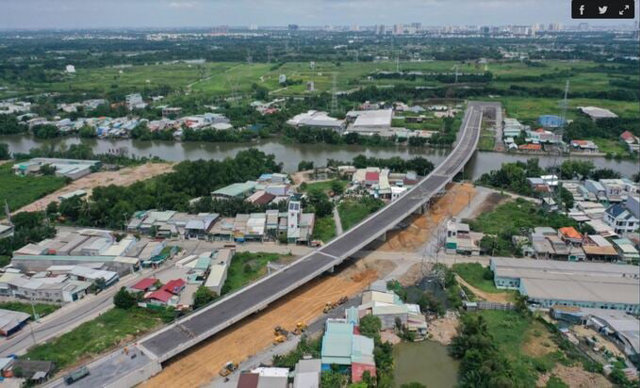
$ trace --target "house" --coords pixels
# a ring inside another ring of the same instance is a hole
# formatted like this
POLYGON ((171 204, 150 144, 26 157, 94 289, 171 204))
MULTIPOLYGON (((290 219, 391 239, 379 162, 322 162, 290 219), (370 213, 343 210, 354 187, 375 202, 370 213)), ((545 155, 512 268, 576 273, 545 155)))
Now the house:
POLYGON ((636 136, 632 133, 629 131, 625 131, 620 135, 620 139, 626 144, 630 152, 636 152, 640 151, 640 138, 636 136))
POLYGON ((3 309, 0 309, 0 335, 7 337, 10 336, 21 329, 25 325, 27 321, 31 316, 30 314, 22 312, 3 309))
POLYGON ((504 125, 503 130, 503 138, 515 138, 520 136, 525 129, 525 126, 516 119, 512 118, 505 118, 503 121, 504 125))
POLYGON ((632 212, 628 210, 624 204, 619 203, 610 206, 606 209, 605 214, 604 221, 613 228, 616 234, 621 235, 635 231, 640 227, 640 221, 632 212))
POLYGON ((598 201, 606 201, 607 199, 607 192, 605 188, 600 182, 588 179, 584 181, 584 186, 587 190, 595 195, 598 201))
POLYGON ((152 305, 167 306, 176 306, 178 302, 178 297, 175 295, 162 289, 148 293, 144 298, 146 302, 152 305))
POLYGON ((373 339, 358 334, 354 334, 354 325, 348 322, 344 319, 328 319, 326 322, 326 329, 322 340, 321 357, 321 370, 328 371, 335 367, 345 371, 351 366, 352 380, 353 382, 361 381, 364 371, 368 371, 371 376, 375 376, 375 363, 373 355, 374 344, 373 339))
POLYGON ((74 280, 85 281, 95 284, 100 279, 102 279, 104 288, 108 287, 114 284, 119 280, 119 276, 116 272, 104 270, 95 269, 83 266, 78 265, 73 267, 69 273, 70 277, 74 280))
POLYGON ((518 148, 520 151, 535 152, 541 152, 542 150, 542 145, 540 144, 534 144, 529 143, 525 144, 521 144, 518 148))
POLYGON ((620 238, 618 239, 613 239, 612 241, 618 253, 620 258, 625 262, 633 264, 637 266, 640 259, 640 254, 633 244, 629 239, 625 238, 620 238))
POLYGON ((597 235, 585 235, 583 242, 582 247, 585 254, 586 260, 595 261, 605 261, 612 262, 618 260, 618 253, 612 244, 607 239, 600 235, 596 234, 597 235))
POLYGON ((162 286, 161 290, 168 292, 174 295, 179 295, 184 289, 186 285, 186 282, 182 279, 173 279, 168 282, 164 285, 162 286))
POLYGON ((610 203, 616 202, 620 202, 627 197, 626 186, 625 182, 620 179, 600 179, 600 183, 604 188, 606 193, 607 201, 610 203))
POLYGON ((228 268, 235 252, 233 249, 221 249, 216 252, 209 268, 209 274, 204 285, 217 295, 221 295, 222 289, 226 280, 228 268))
POLYGON ((8 237, 12 237, 14 234, 14 226, 9 224, 10 225, 0 223, 0 240, 8 237))
POLYGON ((598 147, 593 141, 587 140, 573 140, 570 142, 570 146, 575 150, 581 151, 584 152, 598 152, 598 147))
POLYGON ((294 369, 294 375, 293 388, 320 388, 320 381, 321 367, 322 363, 320 359, 300 359, 294 369))
POLYGON ((20 371, 21 376, 32 384, 41 384, 49 378, 55 369, 55 364, 50 361, 37 361, 25 359, 18 359, 13 361, 11 368, 13 375, 16 375, 16 371, 20 371))
POLYGON ((564 227, 558 229, 558 233, 561 238, 565 243, 570 244, 575 246, 579 246, 582 244, 583 236, 573 227, 564 227))
POLYGON ((142 109, 146 108, 147 106, 142 97, 140 93, 136 93, 134 94, 130 94, 125 97, 125 101, 126 105, 129 110, 142 109))
POLYGON ((141 292, 145 293, 152 290, 158 281, 158 279, 154 278, 144 278, 133 285, 129 287, 129 291, 132 292, 141 292))

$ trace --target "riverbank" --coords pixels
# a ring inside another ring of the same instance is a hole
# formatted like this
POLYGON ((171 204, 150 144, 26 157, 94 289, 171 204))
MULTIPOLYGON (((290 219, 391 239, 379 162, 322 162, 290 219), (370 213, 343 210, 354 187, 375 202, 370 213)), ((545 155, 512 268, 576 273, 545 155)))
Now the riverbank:
MULTIPOLYGON (((314 166, 325 166, 328 159, 343 161, 351 161, 353 157, 362 154, 371 157, 383 158, 398 157, 405 159, 421 156, 429 159, 432 163, 437 164, 443 161, 450 151, 444 149, 436 149, 421 147, 398 146, 392 147, 369 147, 354 145, 294 144, 271 140, 262 140, 246 143, 215 143, 156 141, 143 141, 128 139, 98 139, 60 138, 49 140, 41 140, 22 135, 8 135, 0 137, 0 142, 7 143, 11 152, 27 153, 31 148, 44 146, 68 146, 81 143, 88 144, 96 154, 107 153, 115 149, 120 150, 126 155, 140 157, 151 157, 156 156, 166 161, 177 162, 186 160, 209 159, 221 160, 229 157, 233 157, 241 150, 252 147, 269 154, 274 154, 277 162, 282 163, 285 172, 297 172, 299 162, 303 160, 314 162, 314 166)), ((600 168, 609 168, 618 172, 624 176, 630 176, 637 172, 638 168, 637 162, 633 160, 616 160, 583 155, 564 157, 544 155, 522 155, 477 151, 465 170, 465 178, 476 179, 488 171, 499 169, 502 163, 524 161, 532 157, 537 157, 542 167, 558 165, 565 159, 591 160, 600 168)))

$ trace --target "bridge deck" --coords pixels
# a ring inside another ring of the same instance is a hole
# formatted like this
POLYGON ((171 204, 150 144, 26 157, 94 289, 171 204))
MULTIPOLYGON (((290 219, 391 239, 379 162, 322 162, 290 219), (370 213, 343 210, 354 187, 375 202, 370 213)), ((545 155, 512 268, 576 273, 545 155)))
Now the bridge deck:
POLYGON ((141 340, 139 345, 155 356, 160 361, 166 360, 262 308, 333 267, 374 240, 411 214, 445 186, 456 174, 462 170, 476 148, 479 137, 483 109, 500 109, 500 105, 491 103, 470 102, 464 116, 458 140, 453 151, 434 171, 401 197, 324 246, 275 273, 250 286, 229 295, 217 302, 141 340))

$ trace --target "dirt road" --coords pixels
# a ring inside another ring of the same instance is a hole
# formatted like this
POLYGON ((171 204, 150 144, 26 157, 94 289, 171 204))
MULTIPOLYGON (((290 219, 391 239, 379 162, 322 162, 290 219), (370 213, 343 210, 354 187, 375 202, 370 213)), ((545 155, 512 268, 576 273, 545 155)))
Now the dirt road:
POLYGON ((430 238, 433 230, 447 217, 458 214, 461 211, 472 201, 476 194, 476 189, 470 184, 452 184, 444 196, 436 200, 428 213, 414 217, 410 225, 405 229, 388 233, 386 242, 377 249, 383 251, 406 252, 414 252, 424 245, 430 238))
POLYGON ((60 195, 79 190, 83 190, 87 191, 89 196, 93 187, 112 185, 125 186, 130 185, 138 181, 143 180, 172 171, 173 163, 147 163, 137 166, 124 168, 117 171, 107 171, 90 174, 74 181, 70 184, 36 201, 17 210, 14 213, 25 211, 43 211, 50 202, 57 201, 60 195))
POLYGON ((288 330, 292 330, 298 320, 308 323, 321 316, 325 302, 336 300, 343 296, 351 296, 360 292, 381 275, 376 268, 389 268, 378 263, 362 260, 336 275, 319 278, 277 302, 264 311, 245 320, 242 324, 234 326, 214 337, 214 339, 194 348, 166 366, 162 372, 143 384, 142 387, 196 387, 208 383, 218 376, 219 369, 228 361, 240 362, 272 345, 274 327, 279 325, 288 330))
POLYGON ((502 303, 506 303, 513 302, 512 298, 510 293, 506 292, 502 292, 494 293, 485 292, 473 286, 460 277, 461 276, 456 275, 456 280, 461 284, 468 288, 475 296, 481 299, 489 302, 502 303))

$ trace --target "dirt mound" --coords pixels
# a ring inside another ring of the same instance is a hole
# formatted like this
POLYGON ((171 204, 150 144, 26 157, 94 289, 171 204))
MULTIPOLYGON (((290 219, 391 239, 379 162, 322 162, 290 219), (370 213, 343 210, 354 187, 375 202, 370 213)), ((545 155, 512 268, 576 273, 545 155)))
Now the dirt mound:
POLYGON ((552 374, 559 378, 571 388, 604 388, 613 387, 613 384, 606 379, 603 375, 585 371, 582 367, 578 366, 567 367, 559 363, 550 373, 543 374, 539 379, 536 385, 539 387, 545 387, 552 374))

